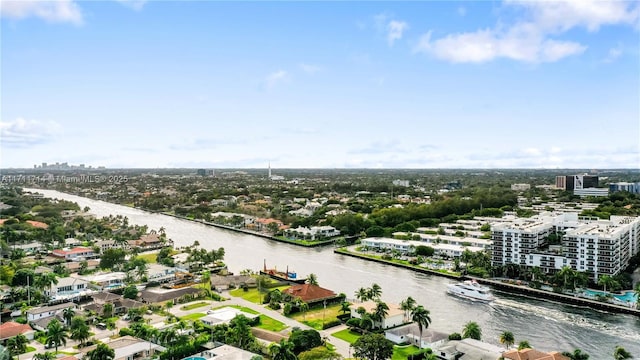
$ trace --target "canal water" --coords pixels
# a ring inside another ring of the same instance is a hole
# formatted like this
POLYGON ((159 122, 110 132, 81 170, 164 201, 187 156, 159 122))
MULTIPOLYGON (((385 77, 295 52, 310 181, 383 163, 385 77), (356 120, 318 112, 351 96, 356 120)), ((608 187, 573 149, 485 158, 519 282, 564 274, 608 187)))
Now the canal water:
POLYGON ((508 330, 514 334, 516 341, 527 340, 535 348, 542 350, 572 351, 578 348, 591 355, 591 359, 611 359, 615 345, 621 345, 640 360, 640 318, 629 315, 615 314, 523 297, 495 291, 497 299, 493 304, 474 303, 447 295, 446 287, 452 280, 336 254, 331 247, 307 248, 273 241, 259 237, 216 228, 164 215, 151 213, 128 207, 48 190, 37 190, 46 196, 76 202, 82 209, 87 205, 96 216, 121 215, 128 217, 130 224, 147 225, 150 230, 164 227, 169 238, 173 240, 176 247, 189 246, 196 240, 206 249, 224 247, 225 259, 230 271, 237 273, 244 269, 260 270, 265 260, 268 267, 297 272, 300 277, 312 273, 316 274, 320 285, 353 298, 356 289, 376 283, 382 287, 384 301, 398 303, 410 295, 429 310, 432 322, 430 328, 448 333, 461 332, 465 323, 473 320, 481 326, 483 340, 498 345, 499 333, 508 330))

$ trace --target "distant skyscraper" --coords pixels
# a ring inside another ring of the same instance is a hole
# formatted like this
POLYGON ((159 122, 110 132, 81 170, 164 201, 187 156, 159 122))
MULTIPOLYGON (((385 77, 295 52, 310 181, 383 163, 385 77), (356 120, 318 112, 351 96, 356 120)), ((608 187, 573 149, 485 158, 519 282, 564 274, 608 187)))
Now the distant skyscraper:
POLYGON ((570 191, 578 189, 594 188, 598 186, 598 176, 584 174, 582 175, 556 176, 556 187, 565 190, 570 191))

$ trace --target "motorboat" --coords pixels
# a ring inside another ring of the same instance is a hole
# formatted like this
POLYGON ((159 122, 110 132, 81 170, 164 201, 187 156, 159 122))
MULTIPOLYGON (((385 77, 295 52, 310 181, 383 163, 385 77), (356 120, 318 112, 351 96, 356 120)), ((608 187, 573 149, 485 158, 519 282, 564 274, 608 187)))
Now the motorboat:
POLYGON ((477 281, 473 280, 467 280, 459 283, 449 284, 447 288, 447 293, 457 296, 469 299, 475 301, 491 302, 496 298, 491 294, 491 290, 487 287, 480 285, 477 281))

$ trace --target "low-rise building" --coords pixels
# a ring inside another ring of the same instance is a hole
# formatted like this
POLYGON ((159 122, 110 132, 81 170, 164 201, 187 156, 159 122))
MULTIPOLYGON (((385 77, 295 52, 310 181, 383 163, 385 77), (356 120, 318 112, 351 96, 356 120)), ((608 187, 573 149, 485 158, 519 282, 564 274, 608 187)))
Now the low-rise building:
POLYGON ((0 324, 0 344, 5 344, 7 340, 16 336, 21 335, 25 336, 29 340, 33 340, 35 332, 30 325, 26 324, 22 324, 11 321, 0 324))
POLYGON ((70 277, 66 277, 62 278, 58 278, 58 284, 52 284, 49 289, 45 289, 45 294, 50 297, 51 301, 71 300, 90 295, 96 292, 96 291, 89 288, 89 283, 86 281, 78 278, 70 277))
MULTIPOLYGON (((389 309, 385 318, 380 321, 374 322, 374 327, 379 328, 386 329, 398 326, 404 324, 404 320, 405 312, 401 310, 398 304, 386 303, 389 309)), ((361 319, 362 317, 357 310, 362 307, 366 313, 370 314, 374 312, 378 303, 374 301, 368 301, 364 302, 350 304, 351 316, 353 318, 361 319)))
POLYGON ((62 313, 64 309, 71 308, 76 308, 76 304, 69 302, 58 304, 57 305, 47 306, 34 308, 27 310, 26 314, 27 316, 27 320, 30 322, 45 318, 53 317, 60 313, 62 313))
POLYGON ((77 261, 95 258, 97 256, 91 248, 81 247, 76 247, 72 249, 59 249, 53 250, 51 255, 58 258, 62 258, 68 261, 77 261))
POLYGON ((317 285, 308 284, 297 284, 290 287, 282 291, 282 293, 290 295, 295 298, 299 298, 303 301, 309 304, 320 303, 318 302, 330 301, 339 297, 334 291, 327 289, 321 287, 317 285))
MULTIPOLYGON (((158 353, 167 350, 163 347, 154 343, 130 336, 123 336, 107 343, 108 347, 114 350, 115 354, 113 360, 124 360, 147 359, 153 358, 158 353)), ((87 353, 97 348, 97 345, 93 345, 82 349, 79 356, 84 359, 88 358, 87 353)))
POLYGON ((253 314, 247 313, 235 308, 229 307, 226 307, 210 311, 209 311, 207 315, 198 319, 208 326, 214 326, 216 325, 227 324, 236 317, 240 315, 244 316, 248 319, 253 320, 261 315, 257 314, 253 314))
POLYGON ((551 352, 545 352, 533 349, 527 349, 518 350, 516 349, 507 351, 503 353, 503 358, 506 360, 570 360, 570 358, 563 355, 559 352, 555 351, 551 352))
POLYGON ((429 348, 433 349, 442 345, 448 341, 448 334, 445 333, 423 328, 421 337, 419 326, 415 323, 405 325, 386 330, 385 331, 385 337, 396 344, 412 344, 421 348, 429 348))
POLYGON ((320 239, 334 237, 340 235, 340 231, 335 228, 331 226, 312 226, 311 228, 303 227, 298 227, 294 229, 286 229, 284 233, 287 237, 295 239, 315 240, 320 239))
POLYGON ((504 349, 500 347, 484 342, 469 338, 459 340, 453 340, 449 341, 433 352, 441 359, 450 360, 475 360, 479 359, 488 360, 497 360, 501 359, 504 349))

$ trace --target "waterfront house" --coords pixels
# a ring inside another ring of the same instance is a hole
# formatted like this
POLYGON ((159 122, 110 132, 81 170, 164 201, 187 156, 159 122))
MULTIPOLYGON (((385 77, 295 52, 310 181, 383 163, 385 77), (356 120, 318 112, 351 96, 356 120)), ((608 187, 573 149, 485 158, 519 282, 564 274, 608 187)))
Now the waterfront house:
POLYGON ((195 354, 181 360, 199 359, 206 360, 249 360, 259 358, 263 358, 257 354, 229 345, 218 343, 208 343, 202 346, 208 349, 200 353, 195 354))
MULTIPOLYGON (((123 336, 107 343, 108 347, 114 350, 115 354, 113 360, 122 360, 151 359, 155 355, 166 350, 164 347, 132 336, 123 336)), ((82 349, 79 355, 82 359, 87 358, 87 353, 97 348, 97 345, 93 345, 82 349)))
POLYGON ((325 301, 330 301, 339 298, 337 294, 331 290, 320 287, 320 286, 308 284, 300 284, 294 285, 282 291, 283 294, 288 294, 295 298, 299 298, 303 301, 309 304, 313 304, 325 301))
POLYGON ((459 340, 453 340, 449 341, 437 349, 434 349, 434 353, 441 359, 450 360, 475 360, 479 359, 488 360, 497 360, 501 359, 504 349, 494 345, 470 338, 459 340))
POLYGON ((7 340, 14 337, 19 335, 23 335, 29 340, 33 340, 35 332, 30 325, 26 324, 21 324, 13 321, 9 321, 0 325, 0 344, 5 345, 7 340))
POLYGON ((127 242, 120 243, 114 240, 102 240, 101 241, 97 241, 94 245, 100 248, 100 252, 103 253, 107 250, 112 249, 118 249, 122 248, 126 249, 130 248, 127 242))
POLYGON ((128 244, 130 248, 138 248, 143 251, 159 249, 164 246, 164 242, 160 239, 160 235, 154 232, 141 236, 138 240, 129 240, 128 244))
POLYGON ((176 273, 180 271, 177 267, 169 267, 161 264, 153 263, 148 263, 147 266, 147 278, 149 282, 155 282, 162 283, 172 281, 176 279, 176 273))
POLYGON ((406 325, 386 330, 385 331, 385 337, 396 344, 405 344, 407 343, 412 344, 421 348, 436 348, 448 341, 448 334, 446 333, 439 332, 423 327, 422 336, 420 338, 420 329, 416 323, 412 323, 406 325))
POLYGON ((126 277, 126 273, 122 272, 111 272, 109 273, 99 273, 90 275, 74 276, 78 278, 86 281, 98 286, 102 289, 111 289, 123 287, 125 284, 124 280, 126 277))
POLYGON ((160 288, 146 289, 142 291, 140 296, 141 300, 145 303, 159 303, 171 300, 177 299, 187 294, 191 294, 191 295, 199 293, 202 290, 191 287, 184 287, 177 289, 166 289, 160 288))
POLYGON ((250 288, 256 288, 257 284, 256 278, 246 275, 235 275, 223 276, 212 274, 211 277, 211 288, 219 291, 237 287, 241 287, 245 285, 250 288))
POLYGON ((334 237, 340 235, 340 231, 335 228, 331 226, 312 226, 311 228, 303 227, 298 227, 294 229, 286 229, 284 233, 287 237, 295 239, 316 240, 326 238, 334 237))
MULTIPOLYGON (((375 322, 373 326, 386 329, 398 326, 404 323, 404 317, 405 313, 397 304, 387 303, 387 305, 389 308, 387 316, 380 322, 375 322)), ((358 309, 362 308, 369 314, 373 313, 375 310, 378 302, 372 301, 367 301, 360 303, 355 303, 350 306, 351 313, 351 317, 354 318, 361 319, 361 315, 358 313, 358 309)))
POLYGON ((506 360, 570 360, 569 358, 556 351, 550 352, 549 353, 527 348, 528 349, 516 350, 518 349, 511 350, 504 352, 502 356, 506 360))

